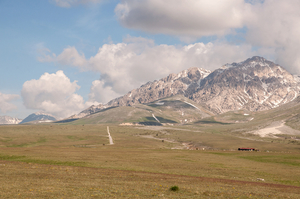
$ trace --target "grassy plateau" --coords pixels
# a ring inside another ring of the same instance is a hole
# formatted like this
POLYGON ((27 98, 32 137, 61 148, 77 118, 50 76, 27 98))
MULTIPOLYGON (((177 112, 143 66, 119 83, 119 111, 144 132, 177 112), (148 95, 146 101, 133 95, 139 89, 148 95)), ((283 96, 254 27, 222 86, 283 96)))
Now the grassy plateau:
MULTIPOLYGON (((248 123, 228 123, 228 120, 237 119, 239 112, 221 116, 205 118, 191 125, 157 126, 122 126, 115 124, 80 124, 79 120, 69 124, 26 125, 0 126, 0 198, 300 198, 300 144, 284 138, 264 138, 254 135, 244 135, 245 128, 251 129, 263 124, 255 120, 248 123), (258 152, 237 151, 237 147, 247 147, 260 148, 258 152), (109 145, 107 126, 114 141, 114 145, 109 145)), ((247 119, 241 116, 239 120, 247 119)))

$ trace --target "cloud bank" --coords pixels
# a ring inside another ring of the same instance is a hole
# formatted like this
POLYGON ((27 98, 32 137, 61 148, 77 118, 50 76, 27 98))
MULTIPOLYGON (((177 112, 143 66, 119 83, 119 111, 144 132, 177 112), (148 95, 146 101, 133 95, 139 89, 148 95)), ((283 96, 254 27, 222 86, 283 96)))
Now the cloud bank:
POLYGON ((46 73, 42 75, 39 79, 33 79, 24 83, 21 93, 25 107, 31 109, 36 109, 44 111, 50 113, 59 118, 64 118, 77 113, 81 111, 87 107, 84 102, 83 98, 79 95, 75 93, 80 87, 78 86, 76 81, 71 82, 69 78, 60 70, 53 74, 46 73))
POLYGON ((293 73, 300 73, 300 11, 300 1, 296 0, 275 1, 273 0, 266 0, 262 3, 254 4, 252 8, 252 14, 245 23, 248 29, 246 36, 246 41, 254 46, 257 46, 263 49, 272 49, 276 62, 283 66, 293 73))
POLYGON ((5 115, 5 113, 17 108, 12 102, 11 104, 11 101, 19 98, 21 96, 14 94, 4 94, 0 92, 0 113, 4 113, 5 115))
POLYGON ((224 36, 229 35, 236 36, 237 32, 242 31, 241 37, 244 43, 250 45, 255 48, 259 48, 258 52, 263 52, 269 54, 279 64, 283 66, 293 73, 300 73, 300 1, 296 0, 287 0, 283 1, 269 0, 230 0, 226 1, 214 0, 175 0, 171 1, 159 0, 146 0, 142 1, 136 0, 123 0, 115 7, 115 12, 120 22, 124 27, 143 31, 151 33, 175 35, 180 38, 200 38, 203 36, 224 36))
POLYGON ((174 35, 188 36, 197 37, 213 35, 223 35, 232 31, 232 29, 238 28, 242 28, 244 23, 244 19, 248 12, 249 8, 248 4, 243 1, 245 0, 230 0, 226 1, 214 0, 174 0, 170 1, 160 0, 146 0, 142 1, 138 0, 123 0, 115 7, 115 12, 121 24, 125 27, 155 33, 160 33, 174 35))
POLYGON ((101 103, 106 103, 115 98, 120 97, 120 94, 116 93, 111 86, 106 86, 104 81, 102 80, 96 80, 92 82, 92 85, 90 89, 89 99, 87 103, 89 106, 101 103))

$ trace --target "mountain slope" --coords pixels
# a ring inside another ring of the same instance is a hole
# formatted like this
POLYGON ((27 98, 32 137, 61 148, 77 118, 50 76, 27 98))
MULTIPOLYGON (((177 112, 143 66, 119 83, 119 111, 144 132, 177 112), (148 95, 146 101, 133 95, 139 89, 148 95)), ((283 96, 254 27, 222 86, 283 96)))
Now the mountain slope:
POLYGON ((116 106, 107 108, 78 120, 77 120, 72 123, 79 124, 91 124, 110 123, 125 124, 123 123, 132 124, 159 125, 163 125, 184 124, 194 122, 204 118, 209 117, 213 115, 210 111, 190 100, 180 95, 171 97, 165 98, 149 103, 145 104, 138 104, 130 106, 116 106))
POLYGON ((178 74, 171 74, 168 76, 157 81, 149 82, 143 85, 139 88, 133 90, 129 92, 125 95, 121 97, 112 100, 105 105, 101 104, 92 106, 84 110, 71 118, 81 118, 88 115, 98 112, 103 109, 110 107, 117 106, 131 106, 137 104, 147 103, 167 97, 178 95, 182 95, 186 96, 194 90, 194 87, 198 86, 200 81, 209 75, 211 71, 200 68, 193 67, 183 71, 178 74))
POLYGON ((164 78, 157 81, 149 82, 137 89, 131 91, 125 95, 119 98, 110 101, 107 105, 110 106, 126 106, 143 103, 148 103, 159 99, 176 95, 180 94, 183 95, 188 96, 190 92, 194 87, 198 85, 200 81, 209 75, 211 71, 199 68, 189 68, 191 69, 185 70, 178 74, 171 74, 167 77, 164 78))
POLYGON ((45 113, 41 112, 37 112, 35 113, 34 113, 30 115, 20 122, 20 124, 34 121, 45 121, 43 122, 50 121, 56 121, 57 119, 53 116, 50 114, 45 113))
POLYGON ((93 106, 81 112, 76 117, 80 118, 87 115, 97 112, 105 108, 117 106, 130 106, 147 103, 167 97, 175 96, 179 94, 190 99, 216 114, 224 113, 230 111, 245 109, 251 111, 259 111, 272 109, 292 101, 299 95, 300 85, 299 77, 292 75, 280 66, 261 57, 256 56, 239 63, 227 64, 212 72, 201 68, 192 68, 185 70, 178 74, 170 74, 169 76, 157 81, 149 82, 137 89, 132 90, 125 95, 115 99, 104 105, 93 106))
POLYGON ((0 124, 18 124, 23 120, 21 120, 17 118, 13 118, 9 116, 0 116, 0 124))
POLYGON ((219 69, 216 70, 204 79, 201 82, 198 89, 192 94, 191 99, 199 103, 204 103, 208 106, 210 110, 217 113, 221 113, 234 110, 245 109, 252 111, 268 110, 287 103, 294 100, 298 96, 299 90, 299 80, 293 76, 280 66, 264 59, 260 57, 254 57, 243 62, 239 63, 228 64, 219 69))

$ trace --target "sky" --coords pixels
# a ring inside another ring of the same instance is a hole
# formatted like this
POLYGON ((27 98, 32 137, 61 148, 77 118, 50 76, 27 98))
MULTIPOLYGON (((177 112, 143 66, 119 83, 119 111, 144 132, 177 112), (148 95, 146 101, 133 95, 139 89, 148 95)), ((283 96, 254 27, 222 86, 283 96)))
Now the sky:
POLYGON ((39 111, 50 113, 60 119, 76 114, 94 104, 106 103, 112 99, 123 95, 147 82, 162 78, 171 73, 177 73, 191 67, 198 67, 210 70, 214 70, 227 63, 240 62, 254 56, 261 56, 282 66, 293 74, 300 74, 300 0, 183 0, 32 0, 28 1, 20 0, 0 0, 0 116, 6 115, 23 119, 32 113, 39 111))

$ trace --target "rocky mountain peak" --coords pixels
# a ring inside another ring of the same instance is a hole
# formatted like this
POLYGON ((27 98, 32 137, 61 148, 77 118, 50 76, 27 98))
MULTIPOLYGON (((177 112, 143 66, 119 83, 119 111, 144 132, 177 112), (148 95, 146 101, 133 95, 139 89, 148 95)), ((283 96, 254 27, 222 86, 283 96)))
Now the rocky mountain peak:
POLYGON ((211 73, 211 71, 199 68, 190 68, 177 74, 171 74, 166 77, 156 81, 146 83, 139 88, 131 91, 122 97, 113 100, 108 103, 108 106, 128 106, 139 103, 146 103, 154 101, 158 99, 173 96, 179 94, 186 95, 186 91, 187 93, 190 87, 191 88, 199 86, 199 82, 206 77, 211 73))
POLYGON ((34 121, 45 121, 43 122, 50 121, 48 122, 53 121, 54 121, 58 120, 52 115, 44 112, 38 112, 31 114, 25 118, 25 119, 20 122, 20 124, 34 121))
POLYGON ((299 81, 282 67, 261 57, 256 56, 246 60, 246 61, 238 63, 227 64, 211 73, 209 76, 202 81, 199 89, 193 94, 192 99, 198 102, 206 103, 213 112, 220 113, 232 110, 247 109, 252 111, 265 110, 276 107, 287 102, 291 101, 297 97, 299 91, 298 87, 299 81))
POLYGON ((79 115, 73 116, 79 118, 89 114, 94 113, 104 108, 115 106, 129 106, 140 103, 146 103, 154 101, 163 98, 173 96, 179 94, 185 95, 195 89, 193 87, 198 87, 201 80, 208 76, 212 71, 204 69, 201 68, 194 67, 184 70, 177 74, 173 73, 164 78, 150 82, 148 82, 140 87, 141 88, 134 89, 129 92, 123 96, 112 100, 106 105, 101 104, 97 106, 92 106, 78 114, 79 115))
POLYGON ((192 100, 205 106, 211 111, 217 114, 235 110, 244 109, 251 111, 267 110, 276 107, 294 100, 298 96, 300 88, 300 80, 299 76, 293 76, 281 66, 263 58, 264 57, 255 56, 242 62, 227 64, 212 72, 201 68, 192 67, 177 74, 171 74, 164 78, 147 83, 136 89, 134 89, 123 96, 109 102, 108 104, 97 107, 91 107, 84 111, 87 113, 101 110, 101 109, 113 106, 129 106, 140 103, 148 103, 163 98, 180 94, 192 100))

